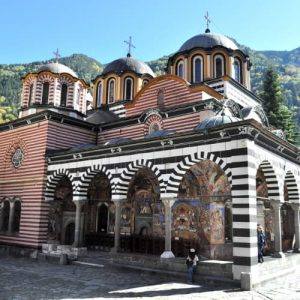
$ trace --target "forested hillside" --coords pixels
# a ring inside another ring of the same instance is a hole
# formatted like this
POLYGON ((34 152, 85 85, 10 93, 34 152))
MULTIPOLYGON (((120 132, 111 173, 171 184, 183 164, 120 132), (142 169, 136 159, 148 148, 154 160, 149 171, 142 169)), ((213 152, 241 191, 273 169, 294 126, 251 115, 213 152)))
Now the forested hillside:
MULTIPOLYGON (((284 93, 284 98, 287 106, 291 107, 295 105, 297 114, 297 121, 300 125, 300 47, 291 51, 256 51, 239 44, 240 49, 249 54, 252 64, 251 75, 252 89, 255 94, 260 95, 262 91, 262 84, 265 72, 269 65, 273 65, 279 75, 279 79, 284 93)), ((34 62, 28 64, 20 64, 0 65, 0 107, 10 107, 10 111, 5 120, 11 120, 16 113, 18 104, 19 106, 22 85, 21 78, 29 72, 35 72, 44 64, 54 60, 34 62)), ((89 82, 102 72, 103 68, 102 64, 94 59, 82 54, 74 54, 68 57, 60 58, 59 62, 68 66, 74 70, 80 77, 89 82)), ((157 75, 164 74, 168 56, 163 57, 149 62, 148 63, 157 75)))

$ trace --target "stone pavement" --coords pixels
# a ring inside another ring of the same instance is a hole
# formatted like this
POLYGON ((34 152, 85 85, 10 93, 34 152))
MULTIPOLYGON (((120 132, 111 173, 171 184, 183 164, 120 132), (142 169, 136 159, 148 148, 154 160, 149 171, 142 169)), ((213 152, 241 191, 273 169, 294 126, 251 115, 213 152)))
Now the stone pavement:
POLYGON ((56 262, 40 261, 27 258, 17 258, 5 256, 0 256, 0 300, 23 300, 60 299, 171 299, 229 299, 233 300, 254 299, 300 299, 300 271, 273 282, 261 289, 247 292, 241 291, 235 287, 216 285, 192 285, 186 283, 186 278, 178 277, 171 274, 153 272, 126 268, 114 265, 105 259, 93 266, 82 264, 61 265, 56 262))

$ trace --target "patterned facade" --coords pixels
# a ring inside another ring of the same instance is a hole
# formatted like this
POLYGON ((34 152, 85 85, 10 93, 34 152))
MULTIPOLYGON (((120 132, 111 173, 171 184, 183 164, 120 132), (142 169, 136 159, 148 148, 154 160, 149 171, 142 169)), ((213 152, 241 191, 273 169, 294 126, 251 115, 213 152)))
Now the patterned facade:
POLYGON ((184 255, 192 244, 200 254, 210 259, 233 261, 232 278, 240 280, 242 272, 248 272, 254 277, 258 274, 256 225, 261 222, 265 227, 268 241, 267 253, 283 258, 283 252, 290 250, 297 252, 300 248, 299 213, 300 156, 297 148, 271 131, 261 105, 261 100, 250 91, 249 58, 227 38, 207 33, 188 40, 168 62, 168 74, 154 78, 147 66, 129 57, 114 61, 93 82, 94 110, 85 115, 84 101, 87 85, 73 73, 67 74, 65 68, 44 69, 23 79, 22 118, 0 126, 0 213, 0 244, 39 248, 44 244, 101 247, 106 240, 112 238, 111 248, 115 251, 135 251, 132 241, 163 241, 163 249, 145 248, 139 245, 138 250, 168 258, 184 255), (39 105, 47 91, 47 107, 39 105), (76 107, 76 90, 81 93, 76 107))

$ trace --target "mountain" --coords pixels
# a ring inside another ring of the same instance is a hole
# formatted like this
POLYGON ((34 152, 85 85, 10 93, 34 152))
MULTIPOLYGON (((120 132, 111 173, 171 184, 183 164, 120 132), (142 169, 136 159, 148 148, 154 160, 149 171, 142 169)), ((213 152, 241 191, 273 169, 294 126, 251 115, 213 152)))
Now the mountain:
MULTIPOLYGON (((246 52, 250 57, 250 61, 252 62, 251 75, 252 91, 259 96, 262 90, 262 85, 265 71, 269 65, 273 65, 278 72, 285 100, 287 106, 292 107, 296 107, 297 121, 300 126, 300 47, 291 51, 256 51, 243 45, 240 45, 235 41, 242 51, 246 52)), ((40 61, 27 64, 16 64, 0 65, 0 96, 1 100, 0 106, 15 106, 19 105, 22 86, 21 78, 29 72, 35 72, 43 65, 54 60, 40 61)), ((73 69, 76 73, 88 83, 102 72, 104 66, 99 61, 82 54, 74 54, 68 57, 60 58, 59 62, 68 66, 73 69)), ((164 56, 156 60, 147 62, 157 75, 164 74, 169 56, 164 56)))

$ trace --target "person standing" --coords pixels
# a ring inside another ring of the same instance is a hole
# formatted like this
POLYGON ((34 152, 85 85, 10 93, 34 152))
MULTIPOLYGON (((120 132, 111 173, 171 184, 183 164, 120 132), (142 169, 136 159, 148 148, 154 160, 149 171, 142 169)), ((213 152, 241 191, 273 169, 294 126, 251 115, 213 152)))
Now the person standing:
POLYGON ((258 256, 258 263, 262 263, 264 262, 263 255, 264 249, 266 244, 266 240, 265 235, 263 232, 263 228, 259 223, 257 226, 257 238, 258 256))
POLYGON ((186 262, 188 273, 188 278, 190 283, 194 282, 193 281, 193 277, 194 273, 195 270, 199 260, 197 255, 195 249, 191 248, 189 251, 188 258, 187 256, 186 262))

